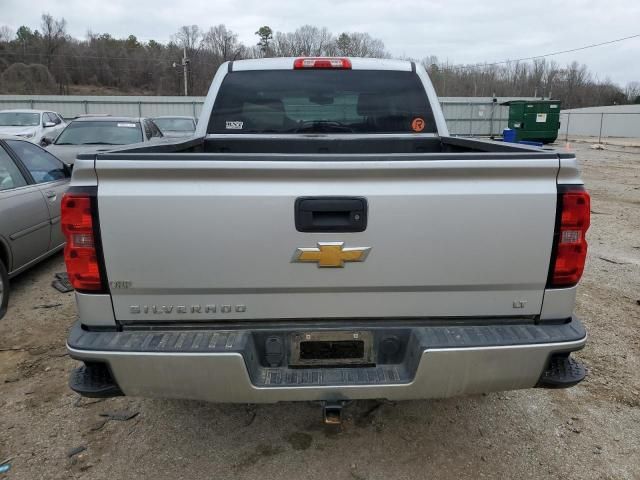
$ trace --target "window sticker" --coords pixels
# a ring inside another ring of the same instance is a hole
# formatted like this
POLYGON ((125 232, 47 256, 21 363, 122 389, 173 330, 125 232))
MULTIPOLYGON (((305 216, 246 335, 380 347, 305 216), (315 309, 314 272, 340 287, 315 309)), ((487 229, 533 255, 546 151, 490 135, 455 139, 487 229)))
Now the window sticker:
POLYGON ((134 123, 117 123, 117 127, 135 128, 138 126, 134 123))
POLYGON ((243 121, 226 121, 226 129, 230 129, 237 130, 243 129, 243 121))
POLYGON ((411 123, 411 127, 414 132, 420 132, 424 130, 425 126, 425 122, 423 118, 417 117, 413 119, 411 123))

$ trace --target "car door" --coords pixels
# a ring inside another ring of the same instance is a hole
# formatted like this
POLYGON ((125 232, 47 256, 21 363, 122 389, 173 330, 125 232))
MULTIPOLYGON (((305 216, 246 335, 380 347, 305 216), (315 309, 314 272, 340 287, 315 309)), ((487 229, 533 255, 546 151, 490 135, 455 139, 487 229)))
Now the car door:
POLYGON ((158 141, 164 137, 164 136, 159 128, 156 124, 156 123, 151 120, 147 120, 148 123, 152 134, 151 141, 158 141))
POLYGON ((46 134, 48 129, 43 126, 49 120, 44 112, 39 112, 40 119, 39 123, 36 128, 35 135, 29 140, 35 143, 39 143, 46 134))
MULTIPOLYGON (((46 202, 38 185, 31 184, 29 174, 15 160, 9 153, 6 145, 0 140, 0 240, 9 251, 9 263, 7 267, 10 273, 26 265, 30 262, 46 253, 49 249, 51 226, 50 215, 46 202)), ((21 143, 29 144, 26 140, 21 143)))
POLYGON ((55 122, 55 127, 52 127, 52 129, 55 133, 56 138, 63 129, 65 125, 62 119, 57 113, 53 112, 48 112, 49 116, 49 117, 54 124, 55 122))
POLYGON ((142 122, 141 121, 144 133, 144 142, 148 142, 152 140, 153 136, 153 131, 151 126, 151 122, 147 119, 143 119, 142 122))
POLYGON ((45 199, 49 213, 51 226, 49 250, 57 248, 64 244, 65 240, 60 227, 61 206, 61 199, 68 187, 70 176, 70 172, 60 160, 48 152, 36 145, 19 140, 6 140, 7 143, 29 174, 45 199))
POLYGON ((66 128, 67 124, 67 123, 62 115, 58 113, 56 113, 56 114, 60 120, 59 131, 58 133, 60 133, 66 128))
POLYGON ((55 139, 60 131, 60 127, 61 121, 53 112, 45 112, 43 115, 44 121, 43 125, 44 131, 42 135, 52 139, 55 139), (47 127, 44 127, 44 124, 48 123, 52 123, 55 125, 47 127))

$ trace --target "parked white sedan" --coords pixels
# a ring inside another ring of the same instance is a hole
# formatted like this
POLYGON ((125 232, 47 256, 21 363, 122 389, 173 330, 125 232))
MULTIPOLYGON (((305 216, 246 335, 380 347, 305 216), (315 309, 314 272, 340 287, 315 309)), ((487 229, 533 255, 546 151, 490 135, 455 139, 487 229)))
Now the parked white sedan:
POLYGON ((0 134, 12 135, 24 138, 34 143, 40 143, 43 137, 55 138, 64 128, 66 125, 61 115, 55 112, 39 110, 15 109, 17 110, 6 110, 0 111, 0 134))

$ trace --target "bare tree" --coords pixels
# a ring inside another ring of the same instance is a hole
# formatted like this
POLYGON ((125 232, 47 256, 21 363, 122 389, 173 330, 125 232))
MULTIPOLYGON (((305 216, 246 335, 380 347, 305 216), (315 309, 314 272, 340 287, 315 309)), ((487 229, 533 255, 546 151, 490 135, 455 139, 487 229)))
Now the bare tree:
POLYGON ((220 62, 238 59, 244 53, 244 46, 238 42, 238 35, 229 29, 223 23, 209 29, 204 36, 204 47, 214 55, 219 58, 220 62))
POLYGON ((532 95, 535 97, 542 96, 544 89, 543 81, 544 75, 546 68, 546 63, 544 59, 535 59, 532 63, 531 75, 530 81, 528 86, 532 91, 532 95))
POLYGON ((585 65, 580 65, 578 62, 574 61, 562 72, 564 77, 564 87, 565 107, 572 108, 581 104, 581 98, 583 94, 583 89, 586 83, 590 81, 589 74, 585 65))
MULTIPOLYGON (((198 25, 185 25, 180 28, 178 32, 172 36, 173 42, 179 46, 183 54, 186 58, 182 60, 186 66, 186 70, 183 70, 183 87, 185 94, 189 91, 193 92, 195 83, 201 83, 204 78, 207 78, 206 71, 203 64, 194 60, 199 59, 200 55, 204 46, 204 34, 198 25)), ((178 63, 174 61, 174 66, 178 63)))
POLYGON ((341 33, 336 42, 336 49, 338 54, 346 56, 365 57, 372 57, 385 58, 390 56, 385 49, 384 44, 381 40, 373 38, 367 33, 358 32, 348 33, 341 33))
POLYGON ((275 36, 270 46, 272 56, 320 56, 329 55, 329 52, 334 50, 333 45, 333 37, 326 27, 320 28, 309 25, 305 25, 292 32, 285 33, 281 32, 276 32, 275 36))
POLYGON ((626 87, 624 92, 628 102, 631 103, 640 103, 640 82, 636 81, 631 81, 633 82, 628 83, 626 87))
POLYGON ((310 25, 305 25, 292 32, 276 32, 273 40, 270 44, 270 54, 274 56, 331 56, 335 55, 369 57, 387 57, 390 55, 385 51, 383 41, 372 38, 368 33, 343 33, 337 38, 325 27, 320 28, 310 25))
POLYGON ((8 42, 14 39, 16 35, 14 31, 9 27, 5 25, 1 26, 0 27, 0 42, 8 42))
MULTIPOLYGON (((273 36, 273 38, 269 45, 270 54, 276 57, 284 57, 295 56, 296 54, 294 50, 293 33, 276 32, 273 36)), ((262 49, 260 43, 258 43, 258 47, 262 49)))
POLYGON ((59 50, 66 40, 66 22, 64 18, 57 20, 53 18, 50 14, 44 13, 41 18, 42 39, 47 68, 50 69, 53 55, 59 50))
POLYGON ((188 55, 193 55, 201 49, 203 45, 203 40, 204 36, 198 25, 186 25, 181 27, 177 33, 172 36, 173 41, 182 48, 186 48, 188 55))
POLYGON ((326 55, 327 46, 332 42, 332 36, 324 26, 322 29, 311 25, 304 25, 296 30, 292 36, 294 47, 294 55, 309 56, 317 56, 326 55))

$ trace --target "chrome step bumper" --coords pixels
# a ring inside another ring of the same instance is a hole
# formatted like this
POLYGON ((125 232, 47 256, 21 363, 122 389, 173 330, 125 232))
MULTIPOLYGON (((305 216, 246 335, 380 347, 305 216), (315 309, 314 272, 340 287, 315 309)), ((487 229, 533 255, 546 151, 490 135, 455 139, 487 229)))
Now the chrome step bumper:
MULTIPOLYGON (((377 398, 396 400, 449 397, 458 395, 535 387, 539 384, 552 359, 582 348, 586 341, 586 332, 578 319, 574 318, 570 322, 555 324, 466 325, 448 326, 414 326, 394 329, 406 337, 406 347, 401 361, 364 367, 330 368, 291 368, 286 364, 276 367, 266 366, 262 360, 259 345, 260 335, 253 330, 129 330, 118 332, 86 331, 77 323, 70 333, 67 346, 71 357, 90 363, 107 364, 117 386, 125 395, 149 397, 175 398, 234 403, 262 403, 317 400, 332 401, 377 398)), ((377 335, 384 335, 390 327, 373 326, 371 330, 377 335)), ((279 333, 286 335, 300 328, 279 333)))

